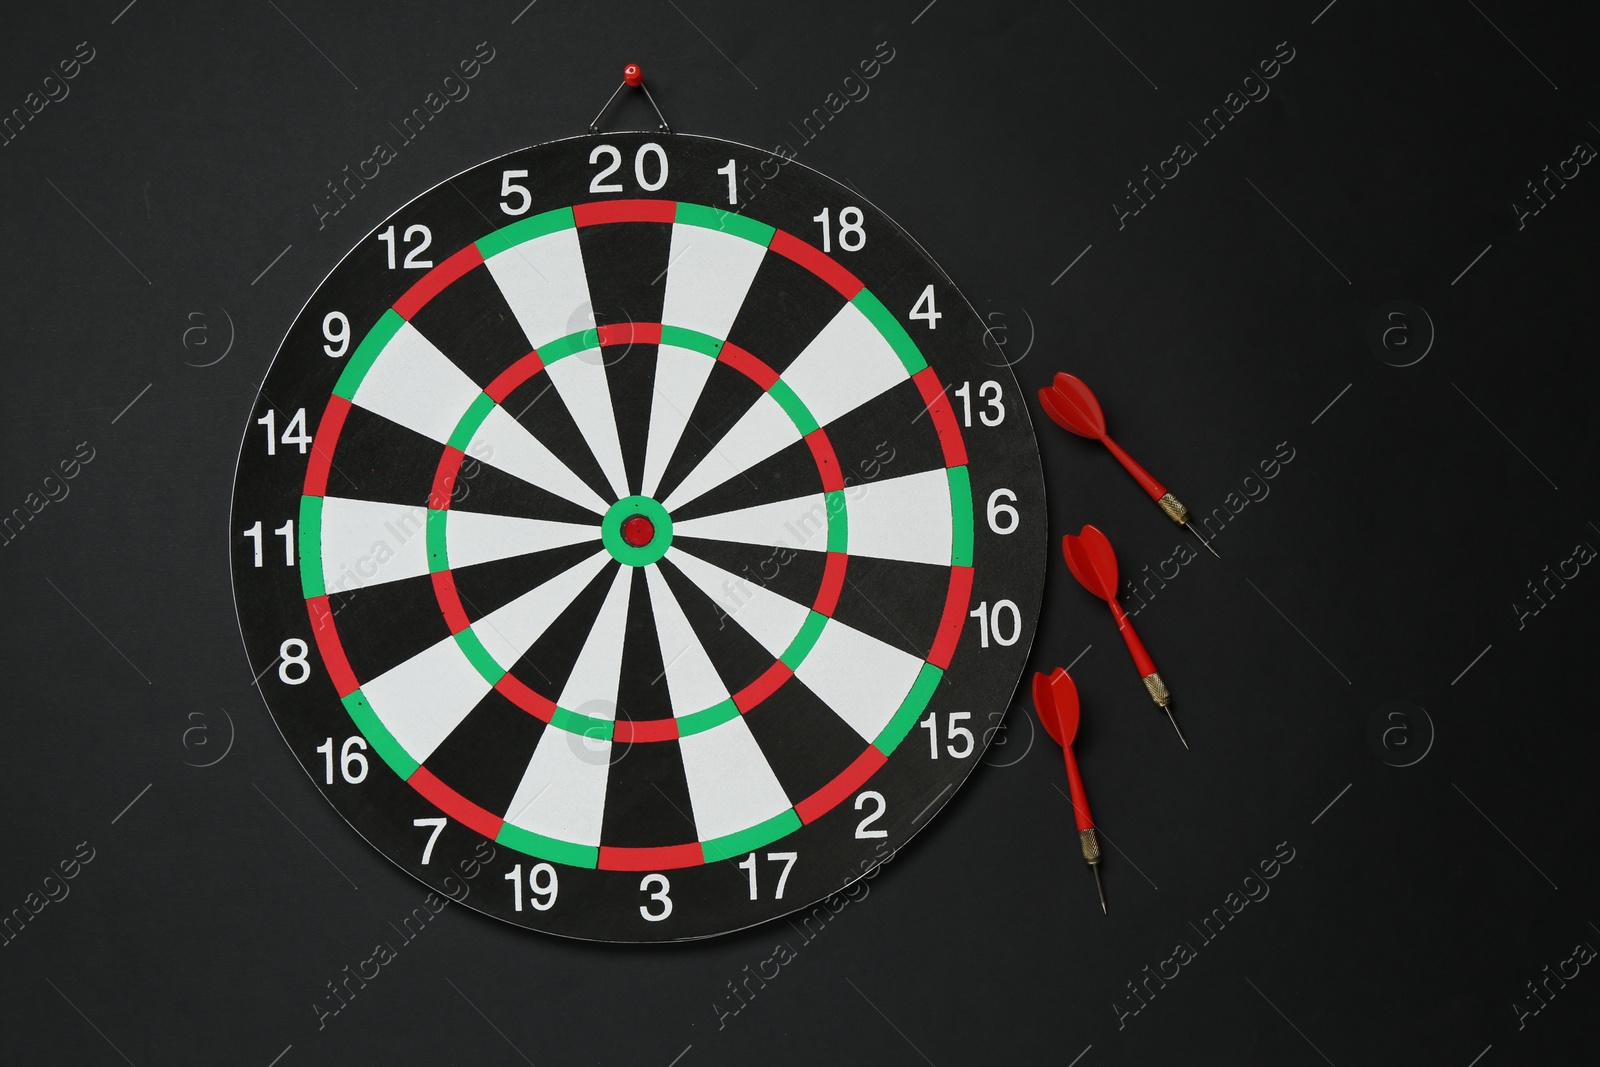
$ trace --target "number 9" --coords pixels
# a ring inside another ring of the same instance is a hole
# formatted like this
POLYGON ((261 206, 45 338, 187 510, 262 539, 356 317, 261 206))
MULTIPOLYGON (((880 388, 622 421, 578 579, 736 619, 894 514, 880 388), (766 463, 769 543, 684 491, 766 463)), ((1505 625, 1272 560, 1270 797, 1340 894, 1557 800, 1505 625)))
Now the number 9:
POLYGON ((326 354, 331 358, 340 358, 348 352, 350 340, 350 325, 346 314, 334 310, 325 316, 322 323, 322 332, 328 343, 323 346, 326 354))

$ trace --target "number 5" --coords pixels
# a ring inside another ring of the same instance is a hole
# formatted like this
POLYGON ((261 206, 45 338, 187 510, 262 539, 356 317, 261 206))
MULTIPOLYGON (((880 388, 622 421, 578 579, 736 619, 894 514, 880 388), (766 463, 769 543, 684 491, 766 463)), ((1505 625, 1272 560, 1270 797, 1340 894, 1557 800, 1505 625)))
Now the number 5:
POLYGON ((514 216, 525 214, 532 205, 531 193, 527 187, 512 182, 512 178, 527 178, 529 173, 525 168, 518 170, 507 170, 502 173, 501 197, 507 198, 501 201, 499 206, 505 214, 514 216), (520 198, 520 206, 514 207, 510 198, 515 196, 520 198))

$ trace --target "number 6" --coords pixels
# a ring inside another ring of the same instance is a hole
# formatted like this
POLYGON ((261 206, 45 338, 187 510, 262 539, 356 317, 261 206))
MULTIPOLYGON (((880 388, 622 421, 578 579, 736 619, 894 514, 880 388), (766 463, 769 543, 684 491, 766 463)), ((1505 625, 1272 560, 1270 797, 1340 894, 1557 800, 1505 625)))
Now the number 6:
POLYGON ((987 504, 987 520, 992 532, 1001 535, 1008 535, 1016 531, 1020 523, 1020 516, 1016 508, 1010 503, 1005 503, 1006 499, 1015 503, 1017 498, 1014 492, 1006 488, 998 488, 990 494, 987 504))

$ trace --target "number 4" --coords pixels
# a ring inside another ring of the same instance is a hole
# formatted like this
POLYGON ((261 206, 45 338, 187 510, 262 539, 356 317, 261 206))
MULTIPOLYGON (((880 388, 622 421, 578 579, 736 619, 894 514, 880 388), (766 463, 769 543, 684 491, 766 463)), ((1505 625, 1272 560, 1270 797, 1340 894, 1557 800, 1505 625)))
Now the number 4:
POLYGON ((929 330, 936 329, 937 321, 943 314, 935 310, 934 285, 929 283, 925 288, 910 312, 909 319, 926 321, 929 330))

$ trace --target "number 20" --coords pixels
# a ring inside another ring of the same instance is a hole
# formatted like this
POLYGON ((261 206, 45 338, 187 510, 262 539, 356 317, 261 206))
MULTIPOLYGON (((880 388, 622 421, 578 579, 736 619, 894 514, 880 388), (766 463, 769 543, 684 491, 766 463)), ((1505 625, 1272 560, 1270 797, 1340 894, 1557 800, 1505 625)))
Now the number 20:
MULTIPOLYGON (((667 181, 669 167, 666 155, 660 144, 649 142, 640 146, 636 153, 634 164, 635 179, 642 190, 654 192, 661 189, 667 181), (655 177, 653 181, 646 177, 646 158, 652 156, 655 160, 655 177)), ((609 158, 610 162, 592 178, 589 189, 593 193, 623 192, 622 183, 605 181, 621 168, 622 154, 615 146, 603 144, 594 147, 589 159, 591 165, 600 163, 602 158, 609 158)))

